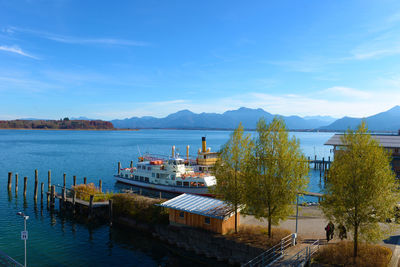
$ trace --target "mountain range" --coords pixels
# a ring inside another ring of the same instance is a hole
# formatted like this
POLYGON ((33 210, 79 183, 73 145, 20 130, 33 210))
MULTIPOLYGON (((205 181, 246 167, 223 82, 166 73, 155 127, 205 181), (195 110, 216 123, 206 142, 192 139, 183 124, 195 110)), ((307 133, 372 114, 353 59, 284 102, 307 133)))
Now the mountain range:
POLYGON ((324 130, 332 130, 330 131, 339 130, 354 129, 360 124, 362 120, 365 120, 367 124, 369 130, 374 131, 395 131, 397 132, 400 128, 400 106, 397 105, 390 109, 384 112, 379 113, 368 117, 362 118, 343 117, 343 118, 337 120, 331 124, 323 126, 319 129, 324 130))
MULTIPOLYGON (((269 123, 276 115, 267 112, 260 108, 256 109, 242 107, 236 110, 230 110, 221 114, 215 113, 201 113, 197 114, 187 110, 182 110, 162 118, 157 118, 148 116, 142 117, 134 117, 121 120, 111 120, 115 128, 168 128, 191 129, 235 129, 241 122, 245 129, 255 129, 257 121, 263 116, 269 123)), ((320 116, 304 118, 297 116, 281 116, 285 121, 288 128, 294 130, 303 130, 316 129, 327 125, 336 119, 326 116, 322 117, 320 116)))

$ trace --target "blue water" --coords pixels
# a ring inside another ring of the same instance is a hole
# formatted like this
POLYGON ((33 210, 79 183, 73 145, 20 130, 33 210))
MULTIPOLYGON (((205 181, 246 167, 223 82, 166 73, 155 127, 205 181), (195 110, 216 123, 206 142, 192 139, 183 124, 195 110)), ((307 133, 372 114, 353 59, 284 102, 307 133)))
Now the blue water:
MULTIPOLYGON (((52 184, 61 184, 64 171, 67 175, 67 185, 72 184, 72 176, 76 174, 78 183, 82 183, 83 177, 87 177, 89 182, 97 182, 102 178, 104 190, 115 191, 121 189, 120 185, 116 186, 113 177, 117 169, 117 161, 121 162, 123 166, 128 166, 131 160, 135 162, 141 152, 169 154, 173 144, 183 156, 186 152, 186 145, 190 145, 190 154, 195 155, 201 146, 201 136, 207 136, 207 147, 211 147, 214 152, 228 139, 230 131, 218 131, 151 130, 129 131, 51 131, 29 130, 0 130, 0 249, 18 261, 23 262, 23 243, 20 239, 20 232, 23 228, 23 219, 15 215, 17 211, 23 211, 30 216, 28 223, 29 238, 28 243, 28 266, 177 266, 216 265, 216 262, 181 251, 138 231, 120 229, 116 227, 110 228, 104 225, 92 226, 83 224, 57 214, 51 214, 45 207, 41 210, 40 203, 35 207, 33 197, 34 168, 39 170, 39 183, 44 182, 47 186, 47 171, 52 170, 52 184), (14 174, 12 196, 8 195, 6 187, 7 175, 9 171, 19 174, 19 191, 16 197, 14 191, 14 174), (23 176, 28 176, 28 191, 26 201, 22 197, 23 176)), ((330 148, 323 145, 332 135, 332 133, 297 133, 291 133, 300 139, 302 149, 306 156, 331 157, 330 148)), ((319 172, 312 172, 308 191, 320 192, 319 172)))

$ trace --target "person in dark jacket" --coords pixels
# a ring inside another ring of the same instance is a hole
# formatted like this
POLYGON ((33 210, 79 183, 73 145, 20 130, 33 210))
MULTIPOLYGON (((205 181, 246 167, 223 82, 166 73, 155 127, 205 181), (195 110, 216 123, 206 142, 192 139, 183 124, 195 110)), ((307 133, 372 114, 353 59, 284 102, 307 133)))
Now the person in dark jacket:
POLYGON ((330 226, 329 228, 330 232, 330 239, 333 239, 334 233, 334 228, 335 228, 333 223, 331 221, 329 222, 330 226))
POLYGON ((330 226, 329 222, 325 228, 326 233, 326 237, 328 243, 330 239, 330 226))

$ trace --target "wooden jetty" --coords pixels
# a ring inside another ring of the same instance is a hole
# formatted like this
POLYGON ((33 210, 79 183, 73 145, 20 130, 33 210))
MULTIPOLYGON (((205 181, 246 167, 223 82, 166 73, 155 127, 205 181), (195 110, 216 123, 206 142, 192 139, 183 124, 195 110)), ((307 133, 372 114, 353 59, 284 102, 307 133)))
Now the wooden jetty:
MULTIPOLYGON (((66 173, 63 174, 63 186, 51 184, 51 172, 49 169, 48 174, 48 191, 44 192, 44 182, 40 182, 40 197, 41 205, 43 205, 43 197, 46 193, 47 201, 47 207, 52 210, 54 209, 56 200, 56 198, 59 202, 60 211, 70 210, 75 214, 78 210, 80 214, 86 212, 89 219, 97 216, 98 214, 102 217, 108 217, 110 221, 110 226, 112 223, 112 210, 113 202, 112 200, 102 201, 94 201, 95 197, 100 194, 92 195, 85 192, 66 187, 66 173), (89 201, 77 198, 77 195, 86 195, 89 201)), ((39 177, 38 170, 35 170, 34 175, 35 178, 34 183, 34 201, 36 206, 39 190, 39 177)), ((7 187, 9 192, 11 192, 12 184, 12 172, 8 172, 8 182, 7 187)), ((28 177, 24 177, 24 182, 23 193, 25 199, 26 197, 28 177)), ((15 176, 15 192, 18 193, 18 173, 15 176)), ((73 185, 76 186, 76 176, 73 176, 73 185)), ((100 193, 102 186, 102 181, 99 180, 100 193)), ((84 183, 86 184, 88 178, 84 177, 84 183)), ((105 195, 99 193, 103 196, 105 195)))

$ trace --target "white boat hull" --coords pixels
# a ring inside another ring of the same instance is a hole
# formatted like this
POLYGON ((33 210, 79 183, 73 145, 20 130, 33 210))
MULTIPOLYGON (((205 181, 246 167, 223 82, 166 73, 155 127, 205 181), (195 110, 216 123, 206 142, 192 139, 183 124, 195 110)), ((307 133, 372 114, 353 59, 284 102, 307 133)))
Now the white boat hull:
POLYGON ((186 187, 172 186, 156 184, 144 182, 133 180, 128 178, 120 177, 116 175, 115 177, 117 181, 122 183, 144 188, 161 191, 180 194, 187 193, 200 195, 207 196, 215 196, 208 192, 209 191, 207 187, 186 187))

